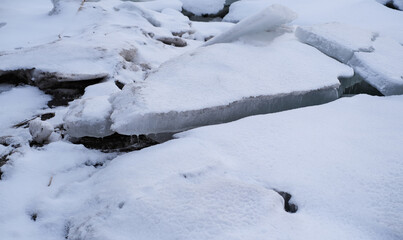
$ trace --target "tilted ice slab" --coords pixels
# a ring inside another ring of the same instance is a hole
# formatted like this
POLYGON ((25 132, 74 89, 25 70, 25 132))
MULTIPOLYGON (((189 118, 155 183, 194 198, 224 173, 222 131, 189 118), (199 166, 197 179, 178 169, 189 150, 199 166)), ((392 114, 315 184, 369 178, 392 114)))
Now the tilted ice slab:
POLYGON ((373 42, 379 34, 365 30, 336 22, 326 24, 311 26, 301 26, 297 28, 295 34, 300 41, 313 46, 327 55, 336 59, 346 64, 352 57, 354 53, 360 51, 369 52, 373 51, 373 42))
POLYGON ((276 34, 272 32, 253 37, 252 42, 259 45, 251 45, 240 42, 228 44, 216 44, 201 48, 165 63, 156 71, 150 74, 145 82, 126 85, 122 91, 111 98, 113 110, 111 117, 113 123, 112 130, 125 135, 169 132, 175 132, 199 126, 231 121, 247 116, 328 102, 338 98, 339 76, 351 76, 352 72, 350 68, 324 55, 315 49, 297 41, 292 34, 285 34, 275 39, 271 42, 266 42, 276 34))
POLYGON ((402 193, 403 149, 401 145, 403 138, 402 112, 403 96, 377 97, 360 95, 349 98, 343 98, 328 104, 266 115, 254 116, 230 123, 200 128, 176 135, 176 139, 139 151, 123 154, 111 161, 106 161, 107 155, 64 142, 53 143, 42 148, 25 149, 22 156, 12 156, 13 164, 2 167, 4 172, 3 179, 0 183, 0 232, 5 239, 83 239, 90 240, 141 239, 182 240, 187 239, 202 240, 211 239, 228 240, 251 239, 291 239, 295 240, 318 239, 336 240, 347 239, 395 240, 403 238, 402 193), (289 192, 293 195, 291 201, 298 205, 299 210, 293 215, 283 211, 282 200, 272 189, 289 192), (95 163, 104 163, 103 167, 93 168, 95 163), (36 213, 37 221, 31 221, 31 216, 36 213))
POLYGON ((403 46, 395 41, 378 35, 374 33, 344 24, 336 23, 318 25, 303 27, 298 27, 295 33, 299 40, 316 48, 325 54, 353 67, 355 71, 368 83, 380 91, 383 95, 403 94, 403 46))
POLYGON ((231 28, 219 35, 213 38, 203 45, 206 46, 218 43, 227 43, 236 40, 240 37, 266 31, 273 31, 280 26, 291 22, 297 18, 297 14, 285 7, 281 5, 272 5, 266 8, 254 15, 243 20, 231 28))
POLYGON ((360 76, 361 76, 370 84, 378 89, 382 94, 387 95, 403 94, 403 46, 391 39, 383 38, 378 38, 374 43, 375 51, 371 53, 361 52, 355 53, 352 59, 348 62, 360 76))

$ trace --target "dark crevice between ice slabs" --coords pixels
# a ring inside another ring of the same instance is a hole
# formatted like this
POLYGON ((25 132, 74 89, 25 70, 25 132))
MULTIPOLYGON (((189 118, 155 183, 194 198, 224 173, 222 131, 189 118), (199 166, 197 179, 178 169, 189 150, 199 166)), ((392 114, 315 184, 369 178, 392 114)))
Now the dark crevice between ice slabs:
POLYGON ((360 94, 365 94, 373 96, 384 96, 381 92, 371 85, 364 80, 359 74, 355 73, 352 77, 339 77, 339 80, 341 84, 339 90, 339 95, 342 97, 360 94))
POLYGON ((118 134, 117 132, 113 134, 102 138, 88 137, 75 138, 71 138, 70 141, 75 144, 82 144, 87 148, 100 150, 104 152, 127 152, 139 150, 144 148, 158 144, 158 142, 145 135, 138 135, 140 136, 133 135, 131 136, 118 134))
POLYGON ((292 213, 296 213, 298 210, 298 206, 294 203, 291 202, 292 195, 290 193, 282 191, 279 191, 275 189, 272 190, 276 191, 284 200, 284 210, 287 212, 292 213))
POLYGON ((195 14, 184 9, 182 9, 182 14, 186 16, 192 21, 206 22, 217 21, 222 21, 223 18, 229 13, 229 9, 230 5, 225 4, 223 9, 218 12, 214 14, 209 14, 195 15, 195 14))
MULTIPOLYGON (((67 106, 69 102, 74 100, 80 97, 84 94, 84 89, 88 86, 96 84, 101 82, 105 80, 106 76, 94 76, 94 78, 79 80, 71 79, 67 76, 68 77, 62 77, 55 73, 50 73, 37 71, 34 69, 21 69, 19 70, 8 71, 0 73, 0 83, 7 83, 17 85, 25 84, 37 87, 41 90, 48 94, 52 96, 52 100, 47 103, 49 107, 63 106, 67 106)), ((73 78, 78 77, 72 73, 71 77, 73 78)))
POLYGON ((391 1, 387 1, 384 5, 389 8, 396 10, 403 10, 401 9, 400 9, 395 5, 393 0, 389 0, 391 1))

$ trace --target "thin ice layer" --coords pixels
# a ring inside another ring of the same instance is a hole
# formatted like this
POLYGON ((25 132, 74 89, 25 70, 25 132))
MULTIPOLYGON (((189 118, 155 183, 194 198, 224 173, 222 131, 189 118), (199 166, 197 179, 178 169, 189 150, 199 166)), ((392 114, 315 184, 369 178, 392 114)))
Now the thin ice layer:
POLYGON ((351 69, 324 55, 315 49, 299 42, 290 34, 286 34, 271 41, 275 32, 258 35, 252 38, 251 42, 258 45, 245 44, 240 42, 228 44, 217 44, 201 48, 193 52, 183 55, 179 58, 165 63, 155 72, 149 75, 145 82, 128 85, 111 99, 113 110, 111 117, 113 122, 112 129, 122 134, 140 134, 178 131, 197 126, 229 121, 250 115, 270 112, 273 108, 270 105, 281 110, 331 101, 337 98, 337 89, 339 85, 338 77, 342 75, 347 76, 352 75, 351 69), (276 103, 273 98, 280 97, 284 99, 276 103), (314 94, 307 98, 302 97, 308 93, 314 94))

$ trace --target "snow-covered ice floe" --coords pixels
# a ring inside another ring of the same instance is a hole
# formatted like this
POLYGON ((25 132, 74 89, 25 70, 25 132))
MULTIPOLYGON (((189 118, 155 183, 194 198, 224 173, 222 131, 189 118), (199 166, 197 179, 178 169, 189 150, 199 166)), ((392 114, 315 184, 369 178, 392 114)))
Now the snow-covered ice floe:
POLYGON ((403 237, 401 213, 403 209, 401 201, 402 189, 403 151, 401 147, 403 127, 401 123, 403 96, 377 97, 360 95, 349 98, 344 98, 328 104, 266 115, 254 116, 230 123, 205 127, 178 134, 174 140, 143 150, 122 155, 109 162, 105 162, 108 156, 63 142, 53 143, 41 149, 27 149, 23 156, 13 158, 13 167, 4 168, 4 178, 0 183, 0 205, 4 207, 0 214, 0 232, 4 239, 102 239, 106 240, 123 239, 267 239, 325 239, 333 240, 346 239, 396 240, 403 237), (298 205, 298 211, 293 215, 283 210, 283 200, 273 189, 289 192, 293 195, 291 201, 298 205), (95 169, 92 165, 99 161, 104 162, 106 167, 95 169))
POLYGON ((296 31, 296 35, 300 41, 311 45, 321 51, 325 54, 351 66, 365 81, 380 91, 383 95, 403 94, 403 46, 394 40, 389 38, 383 37, 376 33, 364 30, 344 24, 336 23, 326 24, 302 27, 298 27, 296 31))
MULTIPOLYGON (((242 21, 227 31, 209 41, 205 46, 162 64, 159 69, 149 74, 144 82, 127 85, 121 92, 114 95, 110 100, 112 104, 112 130, 125 135, 171 132, 175 132, 199 126, 231 121, 250 115, 266 113, 328 102, 338 98, 339 76, 352 76, 352 69, 324 55, 315 49, 297 41, 292 32, 282 24, 290 21, 295 17, 294 13, 280 6, 276 5, 264 10, 270 13, 266 19, 267 25, 260 21, 256 21, 256 26, 246 18, 245 21, 251 24, 245 26, 242 21), (251 30, 254 34, 246 36, 242 34, 251 30), (273 25, 273 15, 279 18, 274 21, 278 25, 273 25), (240 41, 231 43, 219 43, 236 40, 240 41), (265 32, 267 26, 271 31, 265 32)), ((258 16, 264 16, 264 12, 260 12, 258 16)))

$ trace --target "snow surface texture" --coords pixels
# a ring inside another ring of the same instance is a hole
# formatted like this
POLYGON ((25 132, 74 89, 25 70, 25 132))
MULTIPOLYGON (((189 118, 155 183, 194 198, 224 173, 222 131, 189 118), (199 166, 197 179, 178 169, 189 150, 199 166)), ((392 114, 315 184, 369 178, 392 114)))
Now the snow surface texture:
POLYGON ((103 239, 268 239, 335 239, 348 239, 395 240, 403 238, 401 213, 403 209, 401 200, 403 164, 401 158, 403 151, 401 147, 403 129, 401 125, 403 96, 382 97, 357 96, 350 98, 343 98, 329 104, 267 115, 251 117, 236 122, 197 129, 177 135, 177 139, 150 148, 120 156, 109 162, 105 162, 108 156, 63 142, 53 143, 41 150, 27 149, 23 156, 13 158, 13 167, 3 168, 6 177, 0 182, 0 205, 5 206, 0 213, 0 232, 3 239, 103 239), (283 210, 283 201, 273 189, 290 192, 293 196, 292 201, 299 206, 299 211, 292 215, 283 210), (98 169, 86 165, 94 164, 99 161, 106 163, 105 167, 98 169), (35 222, 30 219, 37 213, 35 222))
POLYGON ((343 24, 337 23, 318 25, 306 27, 298 27, 296 31, 296 35, 300 41, 313 46, 327 55, 351 66, 363 79, 376 88, 385 95, 403 94, 403 46, 392 39, 383 37, 379 37, 377 33, 373 33, 343 24))

